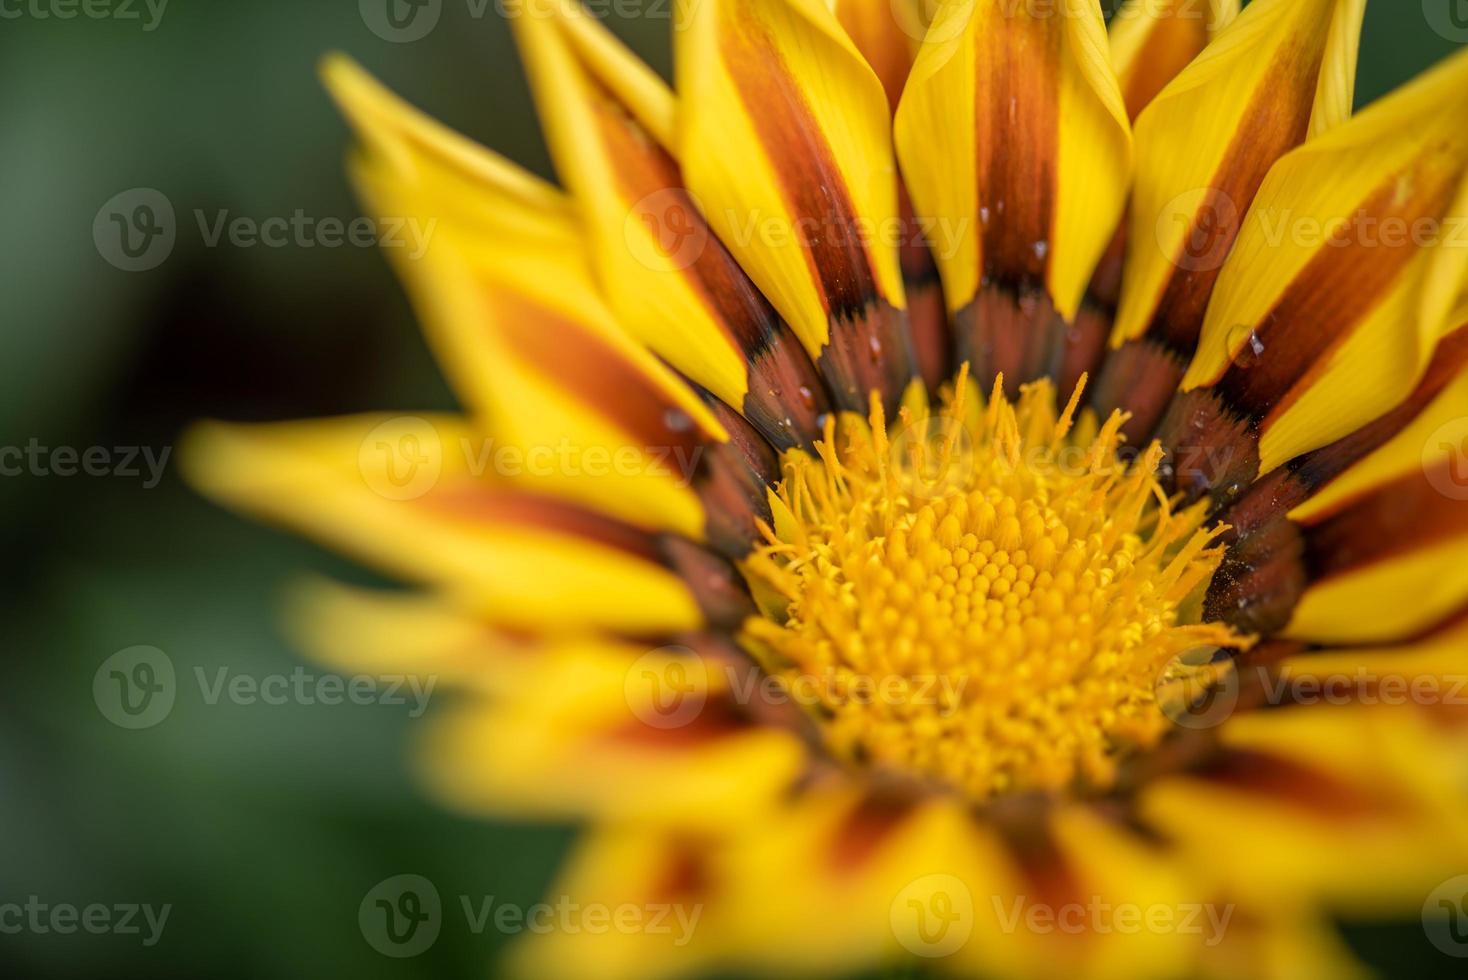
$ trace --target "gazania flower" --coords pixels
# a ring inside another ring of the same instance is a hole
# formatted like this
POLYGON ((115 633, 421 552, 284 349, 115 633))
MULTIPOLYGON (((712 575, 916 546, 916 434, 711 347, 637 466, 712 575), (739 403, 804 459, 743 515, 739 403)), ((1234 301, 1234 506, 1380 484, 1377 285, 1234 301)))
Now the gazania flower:
POLYGON ((356 417, 266 426, 203 425, 188 447, 193 480, 220 500, 312 533, 419 586, 391 594, 318 583, 292 610, 302 640, 330 661, 455 678, 463 694, 436 715, 421 755, 429 783, 452 805, 485 814, 585 822, 587 830, 556 891, 584 907, 697 910, 695 929, 563 927, 520 944, 517 962, 532 974, 650 976, 732 970, 825 974, 929 957, 937 970, 1002 977, 1347 976, 1355 970, 1333 920, 1416 917, 1440 884, 1468 871, 1468 736, 1451 684, 1468 642, 1468 317, 1462 225, 1468 203, 1468 56, 1459 56, 1353 116, 1353 77, 1364 0, 1142 0, 1123 6, 1108 35, 1097 0, 945 0, 929 20, 902 0, 690 0, 678 8, 673 89, 567 0, 542 0, 512 17, 564 189, 553 187, 410 109, 342 58, 326 63, 326 82, 362 140, 351 169, 370 210, 423 239, 392 252, 466 414, 356 417))

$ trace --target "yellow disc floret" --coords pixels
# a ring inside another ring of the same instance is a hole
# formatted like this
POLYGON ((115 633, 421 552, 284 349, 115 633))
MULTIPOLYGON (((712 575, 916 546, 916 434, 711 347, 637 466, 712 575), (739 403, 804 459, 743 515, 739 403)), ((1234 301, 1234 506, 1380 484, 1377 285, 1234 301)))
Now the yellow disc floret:
POLYGON ((1073 425, 1079 390, 1061 413, 1048 381, 1028 386, 1012 404, 997 383, 986 405, 962 373, 937 412, 910 396, 891 432, 875 397, 868 420, 850 414, 828 422, 816 455, 788 452, 773 507, 775 522, 745 566, 767 613, 745 623, 744 644, 816 718, 831 753, 848 763, 934 781, 983 799, 1007 792, 1108 786, 1126 752, 1154 744, 1172 723, 1158 702, 1159 680, 1189 669, 1179 654, 1201 647, 1238 645, 1242 640, 1220 624, 1198 623, 1196 595, 1221 560, 1200 506, 1175 513, 1152 475, 1162 453, 1155 445, 1128 464, 1119 457, 1121 416, 1073 425))

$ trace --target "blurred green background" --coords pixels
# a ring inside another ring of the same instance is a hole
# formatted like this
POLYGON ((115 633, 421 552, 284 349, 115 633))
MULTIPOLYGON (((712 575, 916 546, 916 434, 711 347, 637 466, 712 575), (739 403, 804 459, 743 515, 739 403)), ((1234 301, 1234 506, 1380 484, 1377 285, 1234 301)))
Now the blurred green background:
MULTIPOLYGON (((460 893, 528 905, 544 891, 572 829, 482 824, 443 814, 421 798, 404 760, 413 725, 404 706, 207 704, 193 680, 194 668, 251 675, 289 674, 300 662, 274 626, 283 585, 311 569, 366 582, 361 571, 298 540, 244 523, 191 496, 169 460, 156 488, 144 476, 2 477, 6 670, 0 701, 0 902, 171 904, 161 941, 147 949, 136 935, 0 934, 0 961, 30 976, 487 976, 503 936, 475 935, 451 914, 433 948, 411 960, 388 960, 369 947, 357 925, 358 902, 377 881, 403 872, 428 876, 449 904, 460 893), (92 676, 112 653, 141 643, 166 651, 180 675, 178 703, 161 725, 132 732, 109 723, 92 700, 92 676)), ((550 171, 509 33, 493 3, 445 0, 438 28, 413 43, 391 43, 370 30, 356 0, 169 1, 158 18, 140 0, 128 5, 138 19, 55 18, 50 0, 3 0, 0 5, 0 357, 0 446, 168 448, 195 418, 270 419, 365 410, 451 406, 383 257, 368 248, 206 246, 193 215, 355 217, 341 165, 349 137, 314 77, 322 52, 344 49, 418 105, 544 175, 550 171), (161 190, 178 212, 178 242, 165 263, 144 273, 115 269, 93 244, 93 219, 112 196, 136 186, 161 190)), ((1358 96, 1366 102, 1442 58, 1455 44, 1434 31, 1418 0, 1375 0, 1368 13, 1358 96)), ((1389 975, 1458 975, 1413 924, 1351 928, 1357 950, 1389 975)), ((612 26, 666 75, 669 4, 664 0, 620 0, 612 26)))

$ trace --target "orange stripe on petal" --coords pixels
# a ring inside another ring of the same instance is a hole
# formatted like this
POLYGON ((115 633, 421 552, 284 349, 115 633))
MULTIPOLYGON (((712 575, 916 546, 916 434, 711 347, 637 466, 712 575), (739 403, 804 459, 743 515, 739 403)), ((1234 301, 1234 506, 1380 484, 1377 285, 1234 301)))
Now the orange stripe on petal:
POLYGON ((808 443, 819 435, 818 416, 827 408, 816 371, 790 331, 709 228, 683 182, 683 175, 669 148, 675 103, 671 92, 583 10, 568 2, 558 2, 550 16, 517 19, 516 31, 529 64, 557 164, 582 205, 597 243, 589 254, 610 304, 630 331, 681 372, 748 417, 778 449, 808 443), (629 103, 618 95, 628 90, 640 100, 629 103), (668 120, 650 129, 643 119, 668 120))
POLYGON ((713 228, 788 321, 821 370, 839 407, 864 411, 868 391, 876 389, 893 405, 917 369, 902 310, 905 305, 894 237, 899 230, 895 178, 882 87, 826 7, 812 0, 716 0, 681 4, 675 52, 680 93, 688 110, 680 116, 680 154, 690 186, 713 228))

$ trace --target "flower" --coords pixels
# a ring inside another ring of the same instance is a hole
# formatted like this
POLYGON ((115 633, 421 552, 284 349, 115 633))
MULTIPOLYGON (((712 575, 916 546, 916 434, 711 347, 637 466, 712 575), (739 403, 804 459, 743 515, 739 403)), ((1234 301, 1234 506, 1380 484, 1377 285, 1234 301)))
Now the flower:
POLYGON ((1129 0, 1107 32, 1097 0, 944 0, 685 0, 676 11, 676 94, 571 0, 548 0, 511 11, 564 192, 417 113, 342 57, 326 62, 325 81, 362 140, 351 170, 371 213, 416 237, 390 251, 467 413, 198 427, 185 453, 194 483, 222 501, 313 534, 421 586, 400 594, 317 582, 301 592, 290 616, 304 644, 329 661, 453 678, 462 697, 436 714, 421 754, 427 781, 449 804, 475 812, 590 824, 557 889, 580 907, 687 912, 688 929, 567 923, 516 948, 527 973, 656 976, 725 969, 817 974, 925 957, 940 971, 1009 977, 1336 976, 1357 970, 1331 919, 1415 915, 1436 885, 1468 868, 1468 740, 1460 681, 1468 629, 1468 249, 1468 53, 1351 115, 1361 0, 1129 0))

